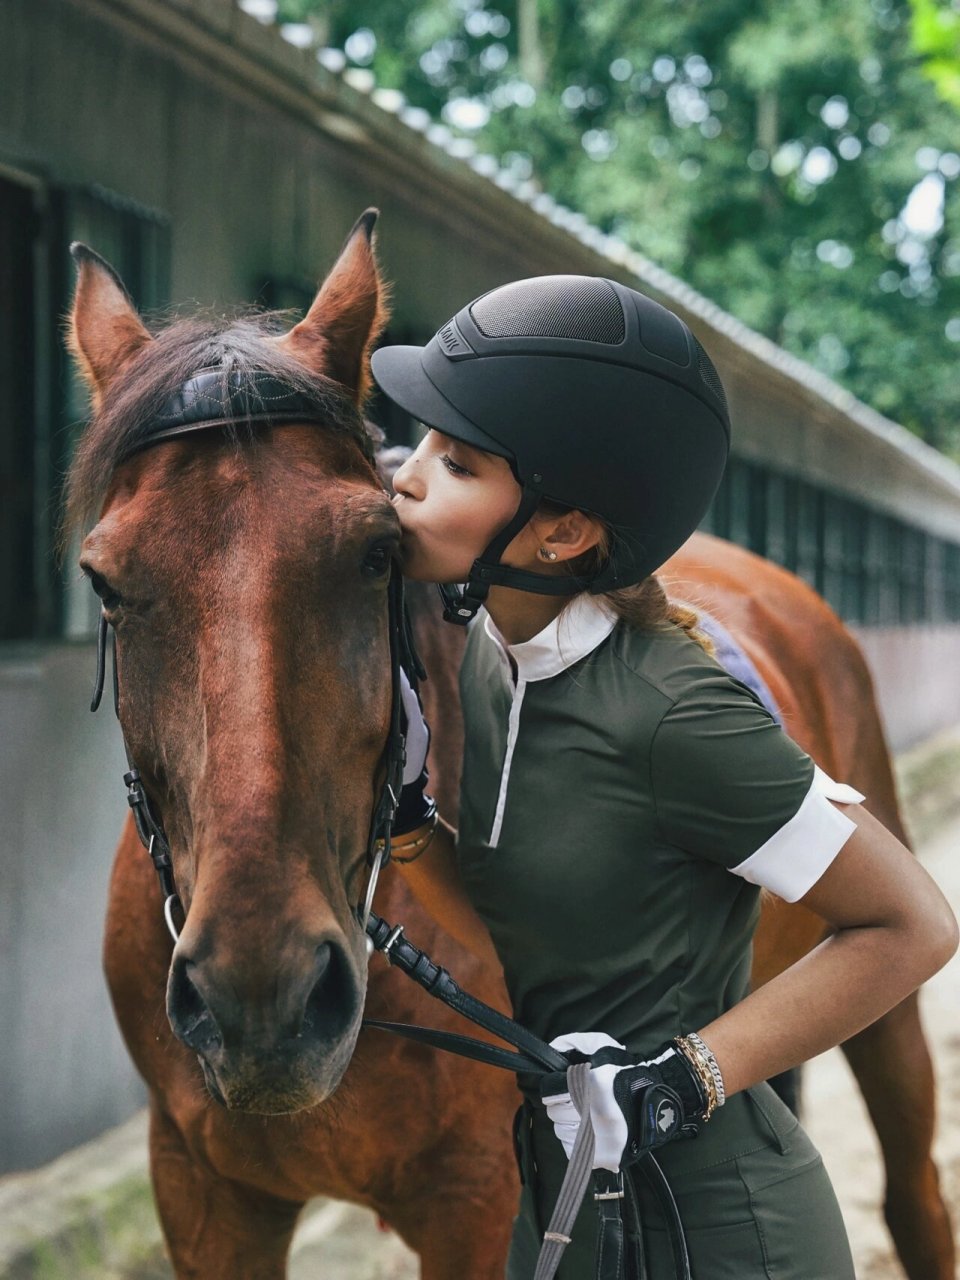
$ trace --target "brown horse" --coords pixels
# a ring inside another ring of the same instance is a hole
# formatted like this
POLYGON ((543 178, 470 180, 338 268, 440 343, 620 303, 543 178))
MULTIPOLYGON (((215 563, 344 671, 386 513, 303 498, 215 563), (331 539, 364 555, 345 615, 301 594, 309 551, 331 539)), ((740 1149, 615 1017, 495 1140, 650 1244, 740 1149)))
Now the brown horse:
MULTIPOLYGON (((446 1011, 376 957, 369 966, 354 908, 364 888, 366 836, 381 777, 390 701, 384 563, 399 534, 358 415, 369 383, 368 354, 383 322, 382 290, 371 248, 372 215, 359 221, 305 320, 284 334, 263 318, 211 324, 185 320, 151 336, 108 267, 83 251, 70 338, 92 392, 94 415, 71 472, 68 528, 100 513, 81 557, 117 633, 121 726, 170 839, 186 924, 174 948, 163 924, 152 869, 129 822, 117 850, 106 929, 105 964, 121 1030, 151 1093, 151 1176, 176 1276, 248 1280, 281 1277, 297 1214, 318 1193, 367 1205, 389 1222, 421 1257, 423 1280, 501 1276, 517 1188, 508 1130, 517 1095, 509 1075, 360 1028, 361 1014, 461 1029, 446 1011), (329 405, 328 429, 294 423, 249 432, 203 432, 130 455, 145 421, 188 376, 210 367, 265 370, 329 405)), ((869 676, 857 647, 825 604, 791 575, 715 538, 695 537, 665 571, 687 598, 708 606, 748 649, 783 709, 788 730, 828 771, 862 789, 873 812, 903 839, 869 676)), ((952 1275, 952 1243, 929 1152, 934 1087, 913 999, 847 1046, 882 1139, 889 1172, 888 1218, 912 1280, 945 1280, 952 1275)), ((413 591, 416 637, 430 676, 423 695, 432 727, 431 778, 442 812, 455 815, 462 733, 455 688, 461 638, 413 591)), ((375 904, 480 997, 505 1006, 502 983, 426 918, 388 867, 375 904)), ((796 907, 768 907, 757 949, 758 980, 765 980, 819 940, 823 924, 796 907)))

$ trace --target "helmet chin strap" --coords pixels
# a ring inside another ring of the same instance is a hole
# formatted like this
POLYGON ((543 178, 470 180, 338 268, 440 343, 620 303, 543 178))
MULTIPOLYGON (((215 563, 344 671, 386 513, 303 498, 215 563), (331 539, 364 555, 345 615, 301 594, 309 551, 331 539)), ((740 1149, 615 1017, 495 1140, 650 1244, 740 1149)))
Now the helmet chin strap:
POLYGON ((544 595, 574 595, 585 589, 590 584, 591 578, 571 575, 548 576, 500 564, 500 556, 515 536, 528 522, 540 503, 540 491, 524 485, 518 510, 505 527, 499 531, 478 559, 474 561, 466 582, 461 585, 437 584, 444 605, 443 617, 446 621, 465 626, 472 620, 486 599, 490 586, 499 585, 544 595))

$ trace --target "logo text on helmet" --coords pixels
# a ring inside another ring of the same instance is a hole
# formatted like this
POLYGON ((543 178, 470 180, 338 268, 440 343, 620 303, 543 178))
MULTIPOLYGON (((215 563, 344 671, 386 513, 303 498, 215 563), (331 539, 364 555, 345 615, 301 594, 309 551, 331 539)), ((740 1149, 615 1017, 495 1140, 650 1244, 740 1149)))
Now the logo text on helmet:
POLYGON ((452 319, 439 330, 436 336, 439 344, 445 355, 451 358, 474 355, 473 349, 467 343, 452 319))

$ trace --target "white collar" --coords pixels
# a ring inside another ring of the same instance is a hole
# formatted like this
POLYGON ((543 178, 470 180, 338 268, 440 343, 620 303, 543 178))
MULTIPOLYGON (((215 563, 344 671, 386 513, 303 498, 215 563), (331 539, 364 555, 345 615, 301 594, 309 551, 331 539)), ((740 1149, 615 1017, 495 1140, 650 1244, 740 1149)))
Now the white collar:
POLYGON ((511 656, 516 664, 519 679, 526 681, 545 679, 559 674, 594 650, 615 628, 618 619, 594 597, 583 591, 540 632, 528 641, 513 645, 507 643, 487 611, 483 610, 485 631, 505 655, 511 656))

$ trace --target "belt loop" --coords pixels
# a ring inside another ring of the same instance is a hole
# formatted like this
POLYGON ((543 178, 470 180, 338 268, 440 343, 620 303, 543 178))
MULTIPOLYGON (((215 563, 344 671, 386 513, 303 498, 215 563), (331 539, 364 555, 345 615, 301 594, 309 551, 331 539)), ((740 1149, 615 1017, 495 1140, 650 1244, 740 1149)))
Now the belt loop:
POLYGON ((525 1175, 523 1155, 521 1145, 521 1132, 525 1125, 524 1104, 521 1103, 514 1116, 512 1124, 512 1131, 513 1149, 519 1175, 521 1186, 526 1185, 527 1180, 525 1175))
POLYGON ((534 1224, 538 1238, 542 1238, 546 1226, 541 1214, 539 1200, 539 1178, 533 1136, 535 1106, 525 1097, 515 1116, 515 1148, 521 1183, 528 1191, 528 1199, 533 1212, 534 1224))

